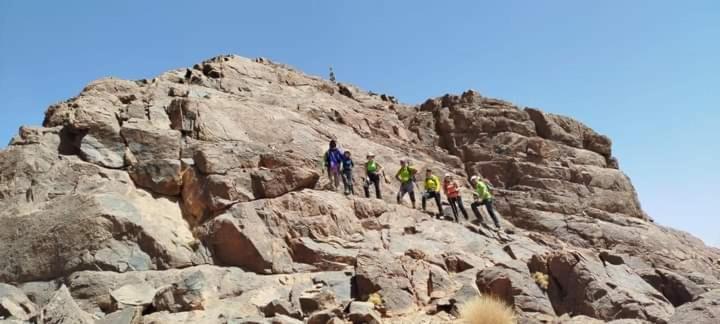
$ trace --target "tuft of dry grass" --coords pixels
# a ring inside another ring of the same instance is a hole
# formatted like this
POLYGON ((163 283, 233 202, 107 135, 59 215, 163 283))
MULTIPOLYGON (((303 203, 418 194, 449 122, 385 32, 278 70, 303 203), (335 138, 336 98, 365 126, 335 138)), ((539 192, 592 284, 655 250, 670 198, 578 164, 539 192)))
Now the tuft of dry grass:
POLYGON ((380 306, 383 304, 382 297, 377 293, 373 293, 368 296, 368 300, 367 301, 375 305, 376 306, 380 306))
POLYGON ((541 272, 534 272, 532 276, 537 285, 544 290, 547 290, 549 286, 550 281, 549 280, 549 275, 545 274, 541 272))
POLYGON ((460 317, 465 324, 516 324, 517 322, 515 314, 512 308, 502 301, 492 296, 485 295, 483 296, 477 297, 467 302, 460 307, 460 317))

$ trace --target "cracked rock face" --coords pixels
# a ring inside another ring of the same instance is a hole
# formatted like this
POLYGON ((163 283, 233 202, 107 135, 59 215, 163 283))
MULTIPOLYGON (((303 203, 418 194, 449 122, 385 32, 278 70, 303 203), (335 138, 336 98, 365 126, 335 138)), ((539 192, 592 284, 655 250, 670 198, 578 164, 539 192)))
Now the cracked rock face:
POLYGON ((720 252, 685 233, 656 225, 642 209, 630 179, 621 171, 609 138, 572 119, 486 97, 473 91, 430 99, 418 106, 403 105, 390 95, 369 93, 349 84, 330 82, 266 60, 222 55, 186 69, 170 71, 150 80, 130 81, 108 78, 90 83, 78 96, 48 108, 42 127, 24 127, 0 155, 0 278, 0 319, 49 322, 238 323, 344 323, 351 322, 418 323, 453 323, 459 306, 480 293, 496 295, 516 309, 521 322, 534 323, 682 323, 716 323, 719 309, 716 293, 720 287, 720 252), (364 156, 372 151, 391 181, 402 159, 410 159, 421 175, 430 167, 437 175, 454 174, 466 205, 473 200, 468 178, 479 173, 493 186, 496 208, 507 231, 495 231, 473 219, 459 223, 435 219, 394 199, 400 183, 380 181, 384 200, 361 198, 364 156), (354 157, 355 196, 334 192, 321 160, 331 138, 354 157))

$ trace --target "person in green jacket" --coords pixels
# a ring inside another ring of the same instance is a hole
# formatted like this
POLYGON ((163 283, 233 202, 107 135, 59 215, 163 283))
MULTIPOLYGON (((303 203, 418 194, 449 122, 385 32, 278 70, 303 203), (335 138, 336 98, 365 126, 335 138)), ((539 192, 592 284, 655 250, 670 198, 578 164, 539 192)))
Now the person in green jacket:
POLYGON ((489 187, 483 179, 478 176, 471 176, 471 183, 475 189, 474 197, 474 201, 471 205, 471 208, 477 219, 482 223, 485 223, 478 207, 481 205, 484 205, 490 216, 495 224, 496 228, 500 229, 500 224, 498 219, 494 211, 493 204, 493 197, 490 191, 489 187))
POLYGON ((439 178, 433 174, 432 169, 426 169, 426 177, 424 182, 424 186, 425 192, 422 196, 422 208, 424 212, 426 209, 426 200, 429 198, 434 198, 436 204, 438 209, 437 217, 439 218, 443 217, 440 189, 441 191, 441 185, 442 185, 439 178))
MULTIPOLYGON (((381 175, 384 179, 384 174, 382 166, 375 160, 375 155, 372 153, 367 153, 367 161, 365 164, 366 173, 366 177, 364 185, 364 189, 366 198, 370 198, 370 186, 374 185, 375 190, 377 199, 382 199, 382 195, 380 187, 380 179, 381 175)), ((385 180, 387 183, 388 181, 386 178, 385 180)))
POLYGON ((409 160, 400 160, 401 167, 396 174, 395 177, 400 183, 400 187, 397 196, 397 203, 401 204, 402 200, 407 193, 410 198, 413 208, 416 208, 416 203, 414 190, 415 182, 415 177, 417 170, 411 166, 409 160))

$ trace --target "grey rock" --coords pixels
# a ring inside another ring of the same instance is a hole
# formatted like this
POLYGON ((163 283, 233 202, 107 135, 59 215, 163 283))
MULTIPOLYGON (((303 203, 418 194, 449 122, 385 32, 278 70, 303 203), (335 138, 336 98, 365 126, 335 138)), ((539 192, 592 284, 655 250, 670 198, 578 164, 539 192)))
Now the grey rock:
POLYGON ((130 307, 107 315, 99 320, 96 321, 95 324, 142 324, 142 313, 141 308, 137 307, 130 307))
POLYGON ((35 318, 38 314, 38 307, 32 302, 28 298, 22 290, 11 285, 0 283, 0 316, 8 318, 12 318, 21 321, 28 321, 35 318))
POLYGON ((70 294, 66 286, 62 285, 49 302, 41 311, 41 321, 48 324, 60 324, 65 323, 90 324, 94 323, 93 317, 89 314, 80 309, 80 308, 70 294))
POLYGON ((363 302, 353 302, 349 304, 348 313, 348 320, 355 324, 381 324, 382 320, 381 316, 375 309, 375 305, 371 303, 363 302))

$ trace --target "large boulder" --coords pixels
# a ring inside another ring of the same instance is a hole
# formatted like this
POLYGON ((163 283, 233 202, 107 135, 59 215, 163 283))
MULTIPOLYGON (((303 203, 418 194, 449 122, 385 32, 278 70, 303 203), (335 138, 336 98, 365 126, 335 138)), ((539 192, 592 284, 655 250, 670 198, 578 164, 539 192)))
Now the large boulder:
POLYGON ((576 252, 557 252, 546 257, 545 264, 538 262, 533 265, 537 270, 548 274, 551 279, 548 290, 548 294, 557 313, 562 314, 566 313, 584 315, 609 321, 619 319, 640 319, 658 323, 667 323, 673 313, 673 307, 662 294, 653 288, 627 266, 623 264, 617 265, 603 262, 591 256, 576 252))
POLYGON ((412 292, 413 290, 412 284, 401 262, 398 262, 390 253, 377 252, 373 253, 363 252, 358 255, 357 260, 355 282, 358 295, 361 300, 368 300, 373 294, 377 294, 381 298, 383 306, 390 313, 394 315, 401 315, 414 311, 416 308, 415 297, 412 292))
POLYGON ((120 271, 160 269, 192 265, 195 253, 190 246, 194 239, 177 205, 168 200, 154 199, 145 193, 133 191, 125 195, 111 193, 70 195, 55 199, 45 204, 38 210, 25 214, 0 216, 0 241, 4 242, 5 248, 0 251, 0 257, 11 262, 0 264, 0 281, 24 281, 53 279, 78 270, 95 269, 120 271))
POLYGON ((524 312, 534 312, 553 315, 555 314, 553 306, 543 290, 535 281, 530 273, 526 264, 516 260, 508 262, 497 264, 493 267, 481 270, 477 275, 477 286, 481 293, 496 296, 504 301, 509 305, 513 305, 524 312))
POLYGON ((249 204, 238 204, 226 213, 213 219, 207 226, 208 230, 208 240, 216 260, 220 264, 228 266, 236 266, 261 274, 292 272, 293 261, 285 244, 282 240, 271 235, 254 206, 249 204))

